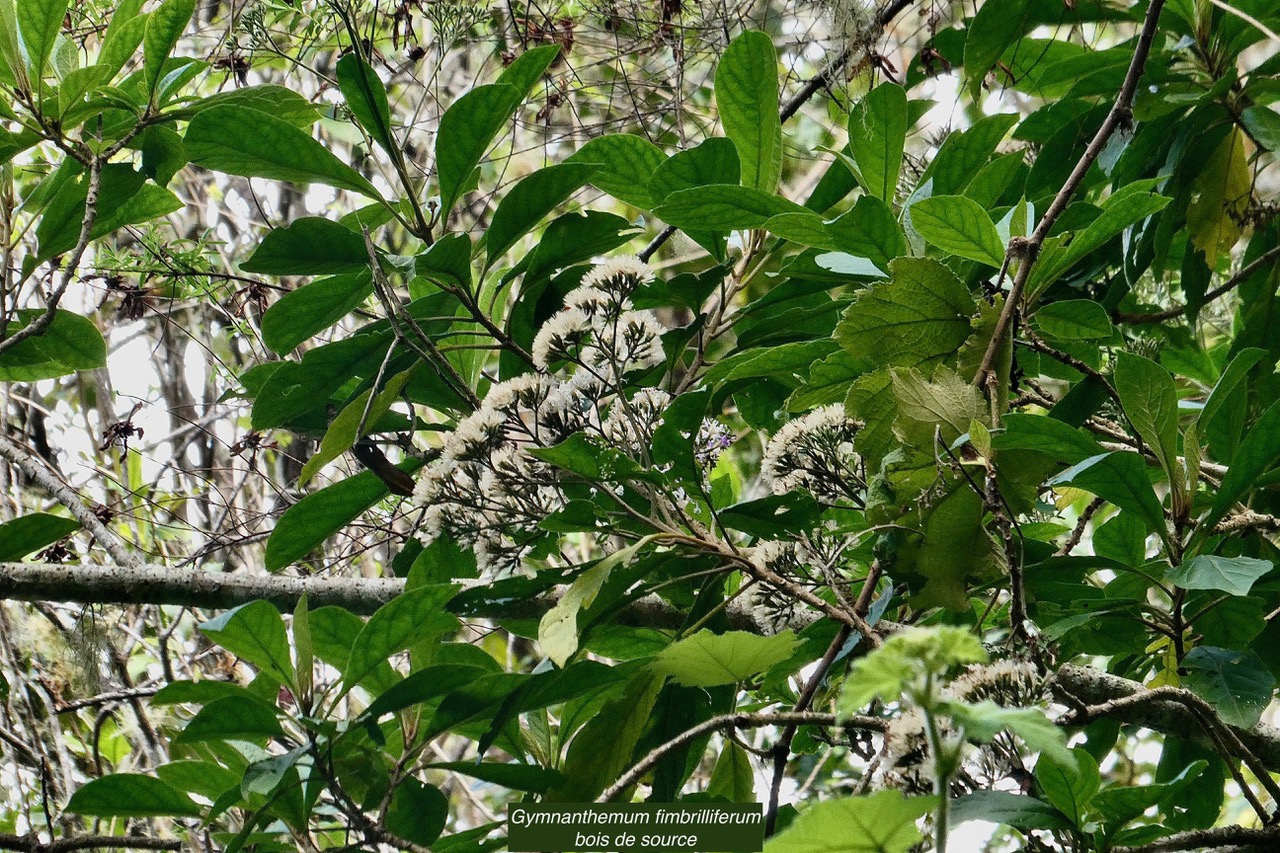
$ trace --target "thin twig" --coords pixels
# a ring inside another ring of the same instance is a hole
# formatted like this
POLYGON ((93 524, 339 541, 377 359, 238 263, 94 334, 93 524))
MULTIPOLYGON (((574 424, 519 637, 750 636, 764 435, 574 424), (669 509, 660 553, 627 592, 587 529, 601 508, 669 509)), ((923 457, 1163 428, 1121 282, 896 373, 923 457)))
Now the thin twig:
MULTIPOLYGON (((1280 245, 1270 249, 1239 270, 1221 285, 1206 292, 1203 302, 1207 304, 1230 292, 1253 276, 1258 270, 1280 258, 1280 245)), ((1186 306, 1177 306, 1152 313, 1131 313, 1115 311, 1111 314, 1113 321, 1131 324, 1150 324, 1162 322, 1181 316, 1186 310, 1186 306)))
POLYGON ((1132 110, 1135 93, 1156 35, 1158 21, 1166 0, 1151 0, 1140 33, 1137 45, 1119 94, 1103 122, 1068 178, 1053 200, 1031 236, 1022 241, 1011 241, 1008 251, 1010 260, 1017 259, 1021 261, 1009 293, 973 381, 976 388, 985 389, 999 350, 1019 308, 1031 272, 1046 238, 1116 130, 1132 122, 1132 110))

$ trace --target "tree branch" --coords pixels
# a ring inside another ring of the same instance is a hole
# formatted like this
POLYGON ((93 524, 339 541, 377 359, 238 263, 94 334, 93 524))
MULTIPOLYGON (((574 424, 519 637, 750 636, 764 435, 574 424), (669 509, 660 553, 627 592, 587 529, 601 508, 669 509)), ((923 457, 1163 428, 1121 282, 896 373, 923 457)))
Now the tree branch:
MULTIPOLYGON (((1242 268, 1218 287, 1210 290, 1204 296, 1204 304, 1209 303, 1230 292, 1253 276, 1257 271, 1280 258, 1280 247, 1273 247, 1242 268)), ((1129 313, 1116 311, 1112 312, 1112 320, 1132 324, 1153 324, 1176 318, 1186 312, 1186 306, 1174 306, 1174 307, 1151 313, 1129 313)))
POLYGON ((1280 827, 1258 829, 1239 826, 1230 826, 1207 829, 1186 831, 1172 834, 1149 844, 1111 848, 1111 853, 1174 853, 1178 851, 1218 849, 1231 845, 1236 849, 1275 850, 1280 841, 1280 827))
POLYGON ((139 836, 126 836, 96 835, 60 838, 49 842, 41 842, 38 837, 5 833, 0 833, 0 849, 18 851, 26 853, 70 853, 74 851, 101 848, 147 850, 156 851, 181 850, 183 845, 181 839, 164 839, 139 836))
POLYGON ((1137 86, 1156 36, 1157 24, 1166 0, 1151 0, 1140 33, 1137 45, 1119 94, 1099 129, 1063 186, 1059 191, 1030 237, 1009 246, 1007 257, 1009 261, 1021 259, 1017 273, 973 382, 979 389, 985 389, 1000 347, 1020 306, 1025 288, 1042 246, 1050 231, 1067 206, 1114 132, 1132 120, 1132 107, 1137 86))

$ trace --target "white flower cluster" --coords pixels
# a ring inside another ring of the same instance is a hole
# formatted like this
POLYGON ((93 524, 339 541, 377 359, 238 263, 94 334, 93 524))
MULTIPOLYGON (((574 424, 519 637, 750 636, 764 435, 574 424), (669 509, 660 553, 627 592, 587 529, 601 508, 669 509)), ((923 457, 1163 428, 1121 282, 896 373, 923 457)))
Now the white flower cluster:
POLYGON ((783 426, 767 445, 762 464, 762 474, 766 481, 772 481, 775 494, 796 490, 808 490, 820 501, 833 502, 846 497, 860 502, 865 485, 860 469, 861 459, 854 449, 854 440, 862 423, 847 416, 842 405, 836 404, 820 408, 783 426))
MULTIPOLYGON (((629 297, 636 287, 653 280, 647 265, 630 257, 596 267, 565 299, 565 307, 541 328, 533 343, 533 359, 542 372, 522 375, 492 386, 480 407, 446 436, 439 457, 423 470, 414 497, 426 510, 418 535, 427 544, 443 534, 475 552, 481 573, 489 576, 528 570, 525 559, 542 535, 538 524, 567 504, 557 470, 527 453, 528 449, 554 446, 578 431, 595 436, 643 464, 649 463, 652 438, 672 398, 660 389, 643 389, 627 397, 623 392, 625 374, 662 363, 661 328, 649 313, 634 311, 629 297)), ((727 444, 727 430, 710 418, 698 435, 699 447, 715 445, 704 457, 712 463, 727 444)))
POLYGON ((564 309, 543 325, 534 340, 531 354, 536 365, 544 371, 562 362, 573 364, 605 384, 613 384, 629 373, 650 368, 663 362, 664 356, 660 339, 663 329, 651 312, 634 310, 628 297, 634 289, 654 279, 645 263, 633 258, 615 260, 592 271, 565 298, 564 309))

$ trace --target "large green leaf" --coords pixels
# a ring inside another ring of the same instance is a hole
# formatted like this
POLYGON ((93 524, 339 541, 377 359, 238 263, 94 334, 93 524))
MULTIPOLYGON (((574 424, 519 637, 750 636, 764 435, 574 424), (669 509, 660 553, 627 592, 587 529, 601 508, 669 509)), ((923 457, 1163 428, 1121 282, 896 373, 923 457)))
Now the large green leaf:
POLYGON ((650 209, 657 203, 648 186, 655 172, 667 158, 659 147, 644 137, 627 134, 611 134, 593 139, 568 158, 567 163, 579 163, 595 165, 598 169, 590 176, 590 183, 619 200, 646 210, 650 209))
POLYGON ((1180 587, 1191 590, 1219 590, 1234 596, 1247 596, 1255 582, 1275 568, 1273 562, 1247 557, 1228 557, 1213 555, 1198 555, 1169 570, 1165 578, 1180 587))
POLYGON ((223 105, 202 110, 189 123, 184 144, 192 162, 210 169, 244 177, 260 177, 300 184, 319 183, 356 192, 375 199, 381 198, 371 183, 309 134, 284 120, 252 108, 238 105, 223 105))
POLYGON ((367 270, 361 272, 319 279, 287 293, 267 309, 261 321, 263 339, 267 346, 280 355, 287 353, 309 338, 334 325, 360 305, 372 292, 372 273, 367 270))
POLYGON ((976 820, 999 824, 1022 830, 1064 830, 1069 828, 1069 824, 1060 812, 1052 806, 1034 797, 1016 794, 1009 791, 980 789, 954 799, 950 806, 953 825, 958 826, 966 822, 976 820))
POLYGON ((781 174, 782 146, 777 57, 771 38, 763 32, 747 31, 735 38, 722 55, 715 76, 715 97, 725 134, 736 146, 742 165, 742 185, 770 194, 775 191, 781 174))
POLYGON ((660 203, 675 191, 714 185, 738 185, 741 178, 741 162, 736 146, 726 138, 713 137, 704 140, 695 147, 676 153, 656 167, 649 182, 648 191, 655 204, 660 203))
POLYGON ((598 168, 593 164, 563 163, 541 169, 523 179, 505 194, 494 213, 486 235, 487 262, 489 267, 545 216, 589 180, 598 168))
POLYGON ((767 637, 740 631, 733 631, 721 634, 703 630, 671 645, 659 654, 653 665, 658 672, 671 676, 677 683, 691 687, 710 687, 740 683, 789 658, 797 648, 798 640, 792 632, 787 631, 767 637))
POLYGON ((1063 340, 1113 341, 1117 334, 1104 305, 1092 300, 1080 299, 1053 302, 1038 308, 1033 318, 1043 334, 1063 340))
POLYGON ((352 51, 341 58, 336 67, 338 83, 348 107, 357 121, 386 152, 399 150, 391 128, 391 119, 386 88, 377 74, 356 52, 352 51))
POLYGON ((748 187, 721 184, 680 190, 669 193, 653 212, 664 221, 681 229, 700 230, 728 230, 760 228, 772 217, 787 213, 809 214, 804 208, 776 195, 748 187))
POLYGON ((916 821, 932 811, 937 802, 935 797, 906 797, 898 790, 883 790, 867 796, 836 799, 813 803, 803 810, 787 829, 767 841, 764 853, 906 853, 923 838, 916 821))
POLYGON ((216 700, 205 706, 175 737, 175 743, 196 743, 208 741, 241 740, 254 740, 279 736, 284 733, 275 707, 255 697, 243 696, 228 696, 216 700))
POLYGON ((1188 653, 1181 663, 1187 671, 1185 686, 1212 705, 1224 721, 1230 725, 1248 729, 1256 725, 1272 699, 1275 686, 1274 676, 1254 651, 1237 651, 1200 645, 1188 653))
POLYGON ((17 0, 16 15, 23 46, 27 55, 27 65, 31 81, 35 81, 41 78, 53 47, 67 13, 69 4, 68 0, 17 0))
POLYGON ((143 42, 144 68, 149 90, 154 93, 161 79, 163 68, 195 11, 197 0, 167 0, 148 15, 143 42))
POLYGON ((1125 352, 1119 352, 1114 382, 1126 415, 1138 433, 1159 459, 1167 475, 1172 479, 1177 465, 1178 409, 1178 394, 1173 378, 1165 368, 1145 358, 1125 352))
MULTIPOLYGON (((285 511, 268 539, 265 558, 266 568, 270 571, 277 571, 300 559, 320 545, 323 541, 388 494, 387 486, 371 471, 363 471, 356 475, 340 481, 305 497, 285 511)), ((405 463, 398 467, 408 472, 416 469, 417 464, 405 463)))
POLYGON ((75 792, 66 806, 66 811, 80 815, 105 818, 156 817, 199 817, 202 811, 189 797, 157 778, 138 774, 116 773, 89 781, 75 792))
POLYGON ((357 272, 370 266, 369 252, 362 235, 336 222, 320 217, 307 216, 297 219, 284 228, 277 228, 269 231, 250 258, 241 264, 243 271, 271 275, 326 275, 357 272))
POLYGON ((837 341, 853 355, 884 365, 917 366, 955 352, 971 333, 970 318, 976 307, 968 290, 948 268, 935 260, 899 258, 890 265, 892 280, 876 284, 861 292, 844 314, 835 332, 837 341))
MULTIPOLYGON (((106 342, 92 320, 61 308, 55 310, 52 322, 41 334, 27 339, 0 353, 0 381, 33 381, 66 375, 81 370, 88 370, 106 366, 106 342)), ((9 327, 9 333, 18 331, 44 312, 33 309, 21 309, 9 327)))
POLYGON ((79 522, 69 518, 43 513, 30 513, 0 525, 0 562, 10 562, 19 560, 69 535, 80 527, 79 522))
POLYGON ((292 684, 294 673, 284 622, 273 604, 260 600, 230 610, 202 624, 199 629, 211 640, 284 684, 292 684))
POLYGON ((895 198, 908 124, 908 115, 906 91, 895 83, 884 83, 867 94, 851 112, 848 125, 850 150, 858 181, 872 197, 891 203, 895 198))
POLYGON ((995 226, 987 212, 973 200, 963 196, 933 196, 919 201, 910 207, 911 224, 928 242, 950 254, 998 268, 1002 265, 1004 253, 1003 246, 995 226))
POLYGON ((1210 530, 1254 484, 1257 479, 1280 460, 1280 401, 1271 405, 1256 422, 1237 450, 1223 479, 1208 515, 1202 524, 1210 530))
POLYGON ((1135 452, 1119 451, 1103 453, 1086 459, 1048 481, 1047 485, 1069 485, 1091 492, 1118 507, 1135 512, 1142 518, 1149 530, 1167 539, 1168 532, 1162 507, 1151 484, 1144 459, 1135 452))
MULTIPOLYGON (((174 194, 163 188, 146 182, 146 175, 125 164, 109 164, 102 169, 96 215, 89 236, 93 240, 126 225, 146 222, 182 208, 183 204, 174 194)), ((82 174, 76 184, 63 188, 49 203, 36 230, 39 247, 35 260, 44 261, 72 249, 76 244, 83 226, 88 185, 88 177, 82 174)))
POLYGON ((371 617, 353 643, 344 678, 344 685, 348 690, 362 681, 392 655, 420 642, 438 635, 442 627, 446 628, 455 621, 451 617, 443 621, 436 618, 445 613, 444 606, 457 590, 457 586, 441 584, 422 587, 407 591, 382 607, 371 617))

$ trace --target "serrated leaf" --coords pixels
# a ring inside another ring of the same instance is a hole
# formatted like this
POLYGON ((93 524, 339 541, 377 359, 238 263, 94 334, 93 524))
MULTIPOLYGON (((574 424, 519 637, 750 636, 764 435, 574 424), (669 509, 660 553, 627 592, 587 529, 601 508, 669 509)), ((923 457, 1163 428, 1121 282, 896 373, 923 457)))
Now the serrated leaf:
POLYGON ((854 663, 850 676, 846 680, 837 703, 838 712, 842 715, 856 714, 873 699, 879 698, 887 702, 897 701, 912 684, 923 681, 924 676, 941 677, 960 664, 986 662, 987 654, 979 639, 969 630, 954 626, 913 627, 890 636, 880 647, 854 663))
POLYGON ((1247 596, 1255 582, 1275 568, 1271 561, 1245 557, 1228 557, 1213 555, 1197 555, 1166 572, 1166 579, 1180 587, 1190 590, 1217 590, 1236 596, 1247 596))
POLYGON ((78 789, 67 803, 66 811, 83 816, 107 818, 156 817, 200 817, 201 811, 194 801, 158 778, 137 774, 117 773, 89 781, 78 789))
POLYGON ((747 31, 735 38, 721 56, 715 75, 715 98, 725 134, 736 146, 741 161, 743 185, 769 194, 775 192, 781 173, 782 147, 777 56, 771 38, 763 32, 747 31))
POLYGON ((895 369, 891 371, 898 414, 896 429, 903 441, 919 449, 934 450, 936 432, 940 431, 942 441, 948 446, 967 431, 971 420, 983 421, 989 417, 981 391, 946 367, 938 367, 931 379, 927 379, 916 369, 895 369))
POLYGON ((369 181, 337 157, 309 134, 284 120, 248 107, 236 105, 224 105, 202 110, 189 123, 184 143, 191 161, 206 168, 244 177, 261 177, 298 184, 320 183, 379 199, 379 194, 369 181))
POLYGON ((295 678, 284 622, 274 605, 264 600, 258 600, 230 610, 202 624, 199 629, 213 642, 284 684, 291 684, 295 678))
POLYGON ((751 677, 762 673, 791 656, 800 642, 790 630, 766 637, 740 631, 717 634, 704 630, 675 643, 662 651, 653 663, 655 671, 672 677, 677 683, 690 687, 709 687, 739 683, 751 677))
POLYGON ((1165 368, 1145 358, 1121 351, 1117 356, 1114 383, 1126 415, 1138 433, 1159 459, 1167 475, 1172 478, 1177 465, 1178 409, 1178 394, 1173 378, 1165 368))
POLYGON ((867 796, 829 800, 811 804, 783 831, 766 842, 765 853, 906 853, 923 838, 916 822, 936 806, 936 796, 907 798, 897 790, 883 790, 867 796))
POLYGON ((950 254, 998 268, 1003 264, 1004 248, 995 226, 987 212, 973 200, 963 196, 934 196, 920 200, 910 207, 911 223, 929 243, 950 254))
POLYGON ((935 260, 899 258, 890 265, 892 279, 885 283, 877 283, 861 292, 843 316, 835 332, 837 341, 855 357, 866 358, 880 365, 919 366, 954 352, 971 333, 970 318, 975 309, 975 304, 967 289, 945 266, 935 260))

